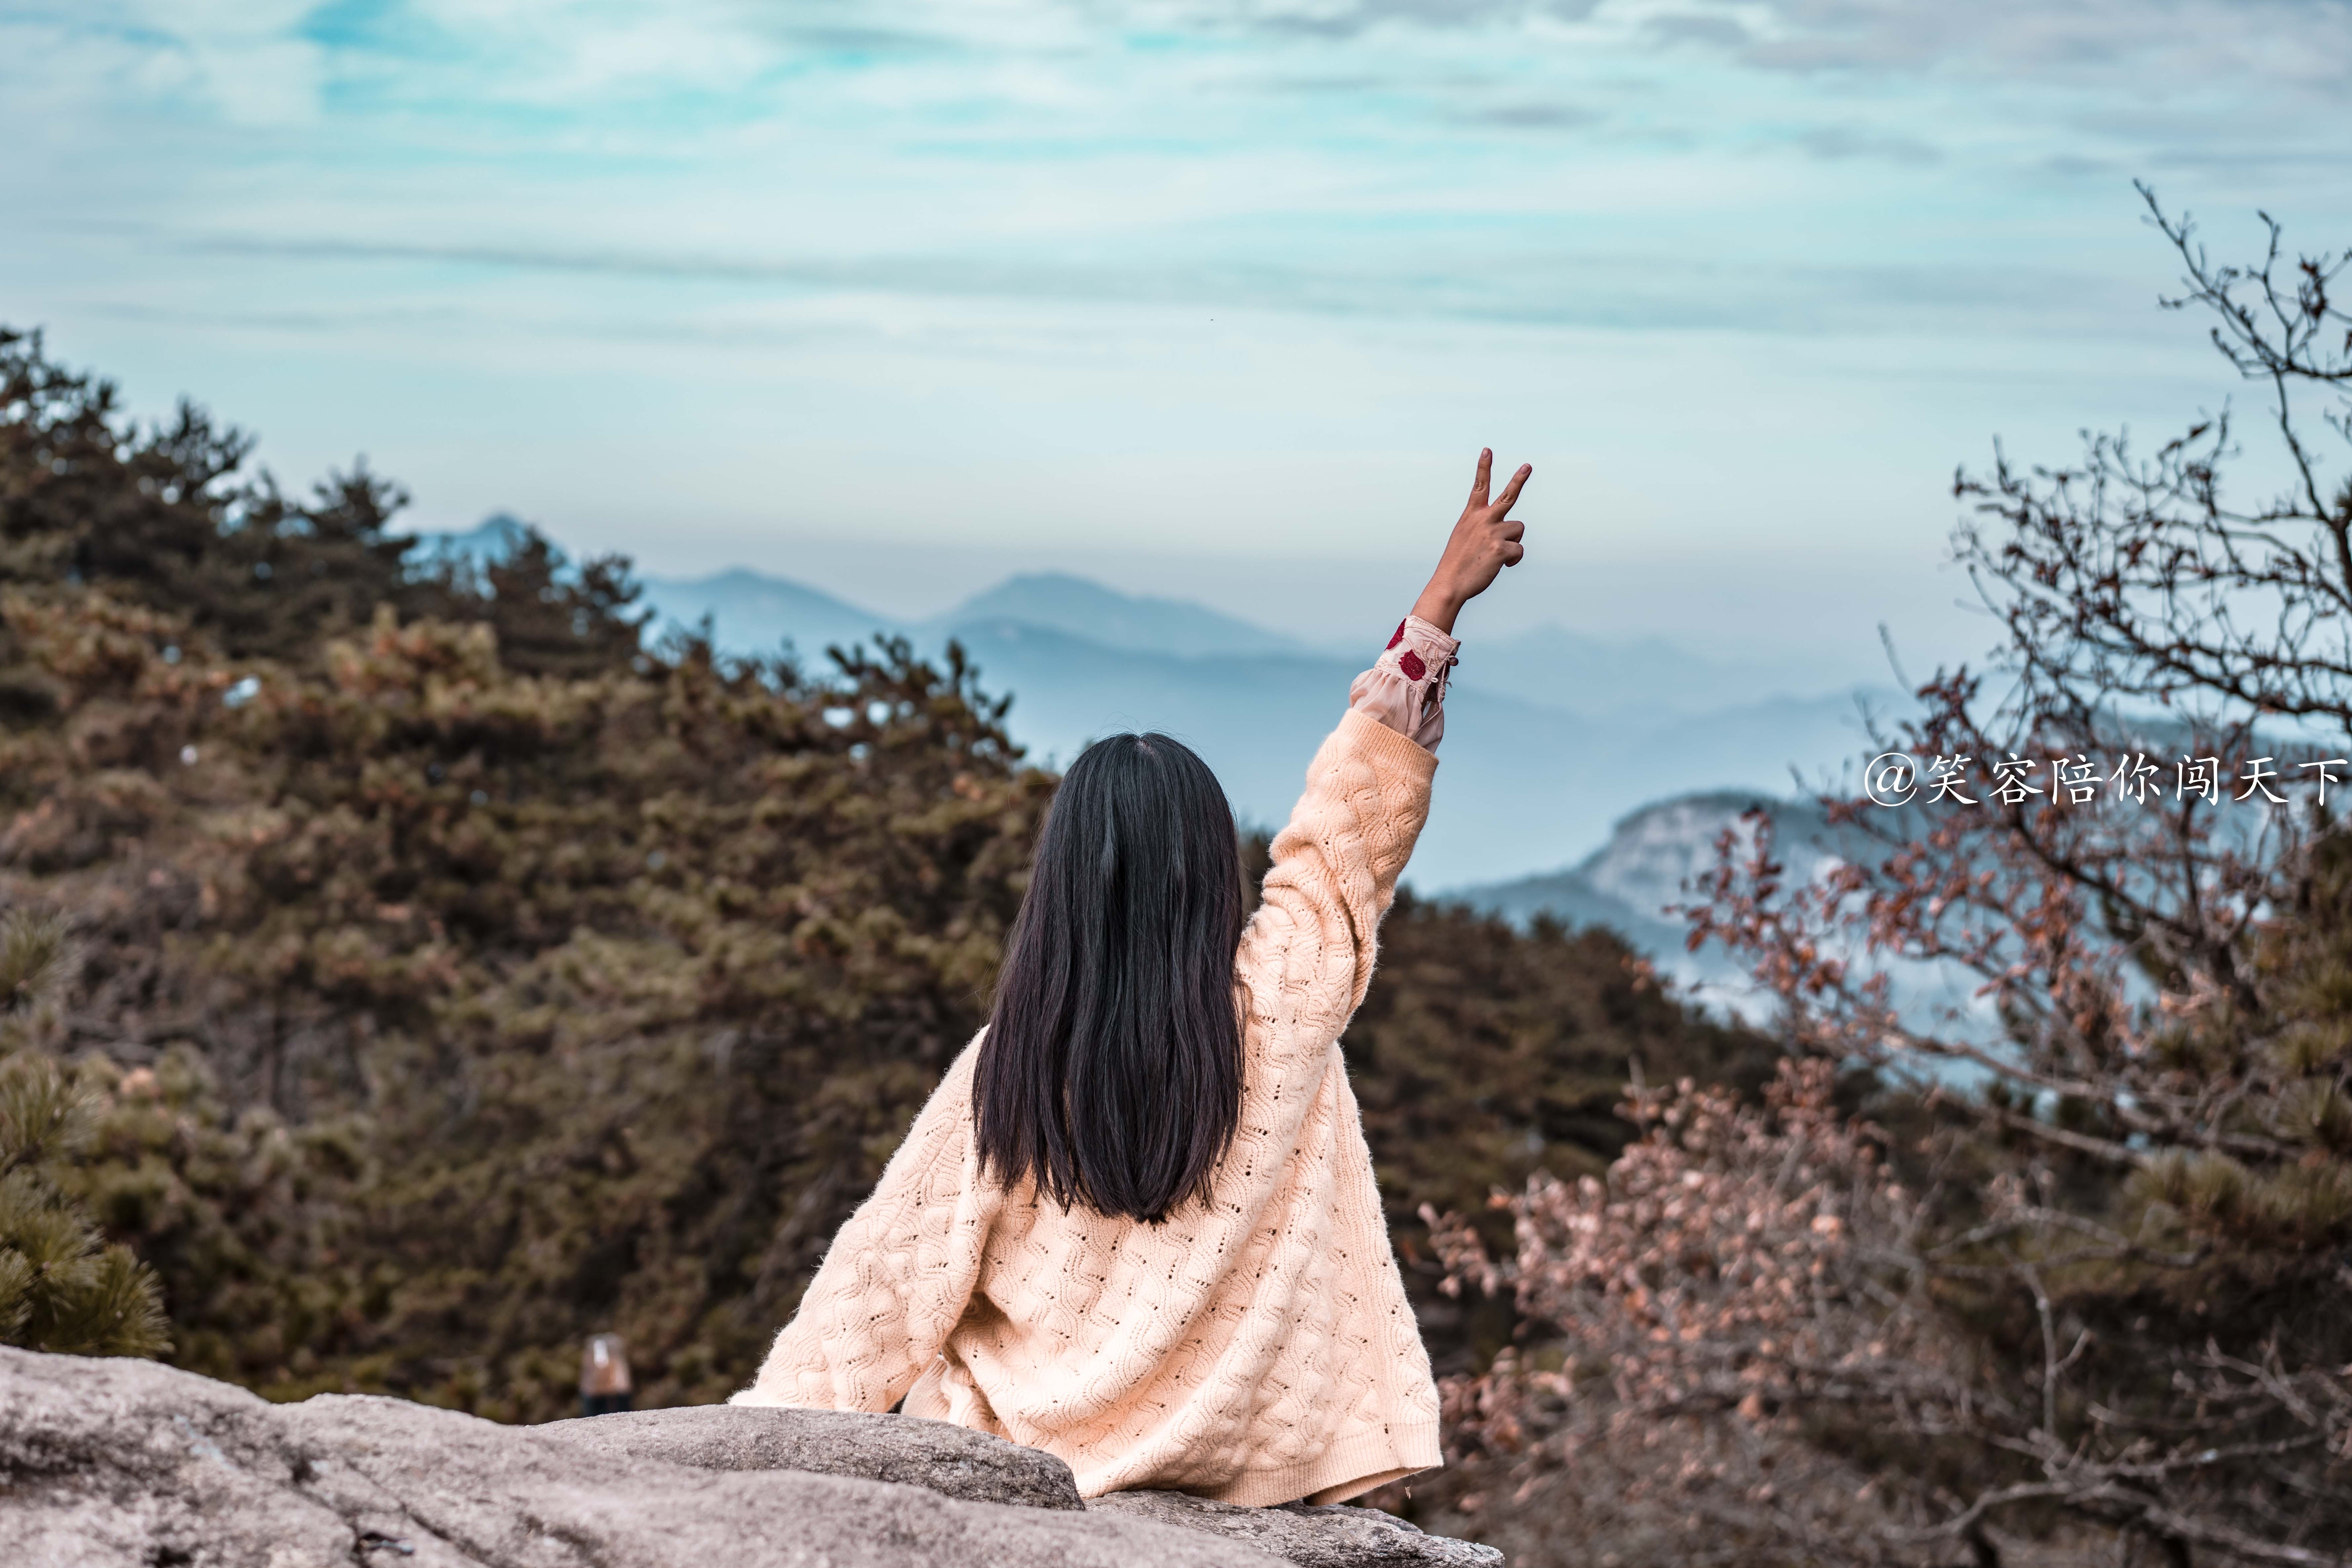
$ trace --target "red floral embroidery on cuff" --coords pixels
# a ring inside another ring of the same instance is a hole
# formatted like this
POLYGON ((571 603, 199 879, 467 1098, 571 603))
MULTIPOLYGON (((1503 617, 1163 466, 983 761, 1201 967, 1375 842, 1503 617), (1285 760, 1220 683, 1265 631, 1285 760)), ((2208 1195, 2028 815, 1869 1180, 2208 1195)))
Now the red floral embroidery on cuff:
POLYGON ((1419 682, 1427 672, 1425 664, 1413 650, 1408 649, 1400 657, 1399 667, 1410 681, 1419 682))
POLYGON ((1389 648, 1393 648, 1402 640, 1406 627, 1406 622, 1401 620, 1395 631, 1385 646, 1389 648))

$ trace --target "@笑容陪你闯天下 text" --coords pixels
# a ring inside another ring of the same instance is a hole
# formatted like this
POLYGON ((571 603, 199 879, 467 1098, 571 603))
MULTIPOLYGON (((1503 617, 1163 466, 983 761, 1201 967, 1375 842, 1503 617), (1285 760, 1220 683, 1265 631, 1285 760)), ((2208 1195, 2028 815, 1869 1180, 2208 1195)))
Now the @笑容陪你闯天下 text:
POLYGON ((2196 798, 2217 804, 2232 800, 2286 805, 2290 790, 2305 791, 2324 805, 2328 789, 2352 777, 2352 761, 2342 757, 2284 763, 2273 755, 2247 759, 2234 769, 2214 755, 2161 762, 2144 753, 2128 753, 2109 766, 2084 754, 1983 759, 1963 754, 1920 760, 1905 752, 1887 752, 1871 759, 1864 772, 1864 795, 1875 804, 1893 807, 1918 799, 1928 804, 2021 805, 2039 802, 2063 806, 2088 806, 2108 799, 2144 805, 2196 798))

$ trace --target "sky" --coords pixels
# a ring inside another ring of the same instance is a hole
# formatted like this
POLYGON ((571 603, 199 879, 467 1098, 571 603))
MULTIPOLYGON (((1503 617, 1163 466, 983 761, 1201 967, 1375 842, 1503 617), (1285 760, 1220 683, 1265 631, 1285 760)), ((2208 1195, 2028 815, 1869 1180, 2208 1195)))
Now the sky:
POLYGON ((1435 555, 1481 444, 1531 463, 1529 560, 1465 619, 1465 636, 1550 621, 1610 638, 1663 636, 1715 657, 1795 658, 1824 681, 1884 679, 1881 624, 1917 670, 1980 651, 1991 632, 1944 557, 1956 464, 2065 459, 2086 426, 2164 435, 2229 397, 2245 401, 2190 319, 2158 307, 2178 272, 2131 183, 2199 216, 2218 255, 2250 254, 2266 209, 2311 247, 2352 244, 2352 0, 983 0, 629 5, 565 0, 0 1, 0 322, 46 328, 53 353, 111 374, 145 414, 189 394, 259 435, 263 462, 301 482, 360 455, 412 490, 415 527, 457 528, 511 510, 577 552, 624 551, 665 577, 747 564, 917 616, 1015 569, 1057 568, 1202 602, 1329 642, 1385 635, 1435 555))

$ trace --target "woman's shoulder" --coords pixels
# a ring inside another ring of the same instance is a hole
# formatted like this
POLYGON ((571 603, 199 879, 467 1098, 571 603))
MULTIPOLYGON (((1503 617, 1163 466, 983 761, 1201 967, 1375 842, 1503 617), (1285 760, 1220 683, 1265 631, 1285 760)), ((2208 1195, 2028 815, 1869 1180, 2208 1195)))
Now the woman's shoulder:
POLYGON ((978 1065, 987 1031, 984 1025, 950 1061, 932 1094, 932 1103, 936 1105, 944 1100, 969 1101, 973 1092, 978 1065))

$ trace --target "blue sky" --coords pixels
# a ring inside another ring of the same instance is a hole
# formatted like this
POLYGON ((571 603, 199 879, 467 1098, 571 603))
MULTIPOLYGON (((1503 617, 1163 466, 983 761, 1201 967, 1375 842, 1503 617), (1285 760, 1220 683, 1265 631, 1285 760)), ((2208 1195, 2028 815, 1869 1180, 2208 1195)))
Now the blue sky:
POLYGON ((2352 242, 2352 0, 1979 0, 1967 6, 1873 0, 1052 0, 633 6, 532 0, 0 4, 0 321, 47 326, 57 353, 113 373, 142 410, 190 392, 257 431, 280 476, 303 479, 361 451, 415 490, 420 527, 457 527, 510 508, 578 549, 625 549, 664 575, 748 563, 916 616, 1010 568, 1057 565, 1335 637, 1386 629, 1453 514, 1477 446, 1535 462, 1533 557, 1467 629, 1538 622, 1809 660, 1823 677, 1876 678, 1881 620, 1922 667, 1984 641, 1941 557, 1953 466, 1990 449, 2063 460, 2084 425, 2164 432, 2234 392, 2192 322, 2154 308, 2175 272, 2129 184, 2142 176, 2235 255, 2266 207, 2312 245, 2352 242))

